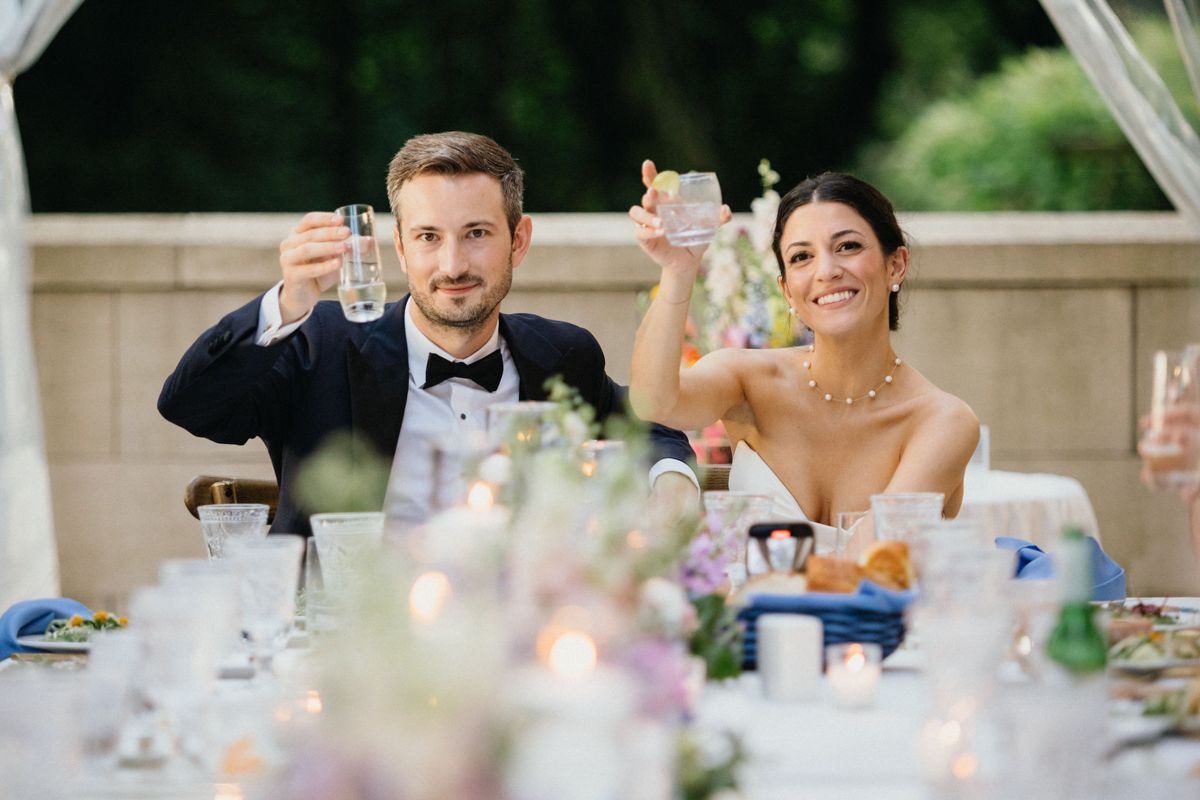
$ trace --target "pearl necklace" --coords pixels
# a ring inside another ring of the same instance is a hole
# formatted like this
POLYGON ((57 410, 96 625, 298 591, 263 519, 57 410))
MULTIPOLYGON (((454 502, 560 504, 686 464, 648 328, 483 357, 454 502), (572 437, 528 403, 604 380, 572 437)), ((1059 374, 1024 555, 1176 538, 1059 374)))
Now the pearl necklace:
MULTIPOLYGON (((896 356, 891 372, 885 377, 883 382, 874 390, 869 391, 867 394, 858 398, 844 398, 845 405, 851 405, 856 401, 875 398, 878 392, 885 386, 893 382, 893 376, 896 370, 902 362, 900 358, 896 356)), ((804 360, 803 365, 808 372, 810 378, 808 385, 820 392, 821 390, 815 379, 812 379, 811 372, 811 360, 804 360)), ((832 401, 837 399, 839 403, 844 401, 834 397, 829 393, 825 393, 823 398, 827 401, 832 401)), ((814 352, 816 345, 809 345, 808 349, 810 353, 814 352)))

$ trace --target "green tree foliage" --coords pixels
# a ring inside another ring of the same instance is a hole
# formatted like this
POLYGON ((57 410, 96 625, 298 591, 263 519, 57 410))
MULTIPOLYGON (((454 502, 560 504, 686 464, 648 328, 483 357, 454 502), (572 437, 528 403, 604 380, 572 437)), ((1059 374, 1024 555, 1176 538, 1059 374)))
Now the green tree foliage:
MULTIPOLYGON (((1060 49, 1035 49, 1005 62, 998 73, 980 79, 967 92, 930 104, 890 148, 868 150, 862 169, 898 207, 908 210, 1041 210, 1166 209, 1171 206, 1126 139, 1094 87, 1068 51, 1060 49)), ((1200 119, 1171 31, 1164 21, 1144 19, 1131 27, 1144 55, 1156 67, 1194 126, 1200 119)))
POLYGON ((865 142, 892 138, 926 102, 968 83, 1009 53, 1057 41, 1039 6, 1029 0, 616 0, 295 0, 96 1, 83 3, 36 66, 15 83, 36 211, 299 211, 364 201, 386 208, 383 178, 388 160, 406 139, 418 133, 461 128, 491 135, 511 150, 527 171, 527 208, 536 211, 624 210, 639 197, 638 164, 647 156, 674 170, 709 169, 720 172, 727 201, 742 209, 760 192, 752 166, 768 156, 790 186, 812 172, 848 166, 865 142))

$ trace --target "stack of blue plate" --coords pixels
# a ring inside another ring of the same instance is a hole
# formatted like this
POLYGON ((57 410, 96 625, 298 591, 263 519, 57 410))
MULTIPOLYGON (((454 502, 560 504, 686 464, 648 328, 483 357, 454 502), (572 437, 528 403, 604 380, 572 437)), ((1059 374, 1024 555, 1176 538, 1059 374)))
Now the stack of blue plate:
POLYGON ((739 612, 738 619, 745 622, 744 669, 755 669, 757 660, 756 620, 760 615, 771 613, 796 613, 819 617, 823 624, 825 645, 844 642, 871 642, 879 644, 885 658, 899 646, 905 635, 903 611, 916 596, 914 591, 900 592, 890 591, 868 581, 862 581, 854 594, 841 594, 812 592, 800 595, 751 595, 751 604, 739 612))

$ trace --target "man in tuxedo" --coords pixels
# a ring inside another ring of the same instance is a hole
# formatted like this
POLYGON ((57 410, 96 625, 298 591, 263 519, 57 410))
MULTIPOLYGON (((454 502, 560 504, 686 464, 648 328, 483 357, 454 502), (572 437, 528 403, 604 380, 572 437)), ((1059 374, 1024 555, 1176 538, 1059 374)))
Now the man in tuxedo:
MULTIPOLYGON (((545 379, 560 374, 602 418, 622 410, 624 391, 605 375, 603 354, 592 334, 576 326, 527 314, 501 314, 500 305, 531 242, 532 220, 522 212, 522 172, 508 153, 488 137, 454 131, 411 138, 390 163, 387 188, 397 225, 393 239, 411 294, 388 306, 382 318, 364 325, 347 321, 338 302, 318 302, 321 293, 335 285, 349 230, 340 217, 324 212, 309 212, 280 246, 283 280, 264 295, 225 317, 192 345, 165 384, 157 405, 164 417, 196 435, 235 445, 260 436, 268 447, 280 488, 280 500, 272 531, 309 533, 308 520, 295 505, 291 485, 299 464, 333 431, 356 430, 393 462, 386 510, 411 519, 429 512, 432 441, 441 436, 485 429, 488 404, 546 398, 545 379)), ((682 433, 655 425, 650 436, 658 459, 649 475, 658 501, 680 508, 698 498, 698 483, 686 463, 692 452, 682 433)))

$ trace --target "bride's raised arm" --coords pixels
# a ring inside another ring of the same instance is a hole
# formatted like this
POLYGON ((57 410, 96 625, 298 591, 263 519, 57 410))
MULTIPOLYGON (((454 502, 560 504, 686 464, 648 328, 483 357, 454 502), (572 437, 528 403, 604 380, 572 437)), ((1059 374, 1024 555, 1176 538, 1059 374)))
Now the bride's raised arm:
MULTIPOLYGON (((633 350, 629 396, 634 412, 643 419, 679 429, 694 430, 716 422, 730 408, 743 398, 740 378, 721 352, 710 354, 686 371, 680 369, 689 303, 702 256, 707 247, 675 247, 666 240, 661 219, 657 215, 658 190, 651 185, 658 173, 652 161, 645 161, 642 166, 642 179, 646 189, 641 205, 632 207, 629 214, 637 225, 636 236, 639 245, 663 269, 658 290, 639 328, 633 350)), ((721 206, 721 223, 728 222, 731 217, 728 207, 721 206)))

